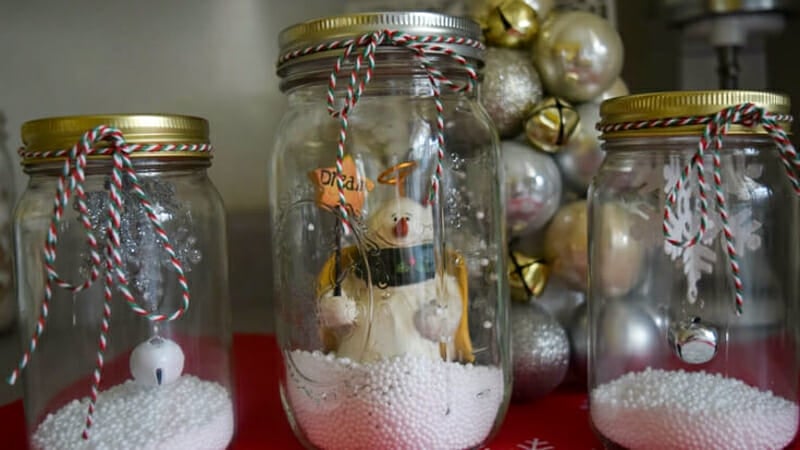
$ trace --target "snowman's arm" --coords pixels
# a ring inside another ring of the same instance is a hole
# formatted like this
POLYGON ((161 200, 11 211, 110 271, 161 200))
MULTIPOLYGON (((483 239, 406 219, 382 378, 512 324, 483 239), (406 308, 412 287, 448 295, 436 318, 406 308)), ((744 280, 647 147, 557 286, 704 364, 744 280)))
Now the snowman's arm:
MULTIPOLYGON (((334 295, 335 285, 339 276, 336 269, 335 257, 331 256, 326 262, 319 274, 317 282, 318 314, 322 327, 337 328, 354 324, 357 313, 357 306, 354 300, 347 293, 347 289, 342 285, 340 295, 334 295)), ((346 267, 351 265, 357 253, 357 249, 352 246, 342 248, 341 257, 341 265, 346 267)), ((346 280, 341 280, 342 284, 346 284, 346 280)))
POLYGON ((462 303, 459 290, 454 280, 448 279, 446 285, 446 292, 438 298, 430 300, 422 305, 415 315, 414 319, 416 328, 421 335, 427 339, 437 342, 453 338, 460 322, 462 313, 462 303))

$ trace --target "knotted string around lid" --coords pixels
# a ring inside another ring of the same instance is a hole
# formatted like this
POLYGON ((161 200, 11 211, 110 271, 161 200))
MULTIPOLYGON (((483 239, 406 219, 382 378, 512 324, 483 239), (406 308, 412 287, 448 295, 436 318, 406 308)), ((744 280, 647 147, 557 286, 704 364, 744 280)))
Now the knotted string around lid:
POLYGON ((705 125, 695 153, 688 163, 683 167, 679 177, 668 192, 663 217, 662 229, 666 242, 678 247, 687 248, 694 246, 704 238, 708 229, 708 194, 709 190, 703 162, 706 152, 712 144, 713 178, 715 207, 720 216, 735 289, 735 304, 737 315, 742 314, 744 301, 743 296, 743 285, 740 273, 733 229, 730 227, 725 195, 722 188, 721 158, 720 153, 723 147, 723 138, 727 133, 731 125, 740 125, 751 128, 763 127, 778 147, 780 158, 795 193, 800 196, 800 157, 783 129, 778 123, 792 121, 792 116, 772 114, 752 103, 743 103, 723 109, 715 114, 704 116, 691 116, 602 125, 598 125, 597 129, 605 133, 627 130, 654 128, 663 128, 692 125, 705 125), (669 221, 677 201, 677 194, 690 178, 694 167, 699 189, 700 226, 696 233, 689 240, 680 240, 672 239, 669 234, 669 221))
POLYGON ((343 162, 349 124, 348 116, 360 99, 367 84, 371 81, 375 67, 375 53, 378 46, 387 44, 408 49, 414 53, 416 59, 426 71, 432 90, 436 113, 436 122, 437 158, 435 170, 432 176, 428 202, 433 203, 440 186, 443 164, 445 144, 444 131, 444 109, 441 97, 442 84, 455 92, 469 92, 475 89, 478 79, 476 69, 463 57, 450 48, 442 45, 462 45, 477 48, 483 48, 481 41, 460 37, 436 36, 417 36, 387 29, 365 34, 357 38, 330 42, 304 48, 285 54, 278 59, 281 64, 298 57, 330 50, 341 49, 345 50, 337 59, 330 75, 327 94, 327 109, 331 116, 340 120, 340 127, 337 145, 336 165, 336 179, 339 201, 338 210, 345 232, 349 232, 350 226, 344 187, 343 162), (444 75, 428 57, 432 54, 442 54, 447 55, 462 66, 468 77, 466 84, 457 84, 444 75), (336 88, 343 63, 353 59, 353 69, 350 74, 345 98, 340 108, 336 108, 336 88), (353 58, 353 54, 360 47, 364 48, 353 58), (366 68, 363 75, 361 73, 366 59, 366 68))
POLYGON ((43 253, 45 276, 44 296, 29 347, 8 379, 8 384, 14 384, 27 365, 45 329, 54 285, 76 294, 90 288, 104 270, 104 303, 95 368, 93 373, 90 397, 83 438, 88 439, 96 404, 104 363, 104 355, 108 342, 108 333, 111 316, 112 287, 117 283, 117 288, 132 311, 152 322, 172 321, 181 317, 190 306, 190 291, 183 267, 147 194, 142 188, 129 156, 131 152, 211 152, 212 148, 207 144, 127 144, 121 131, 105 125, 100 125, 84 134, 80 140, 70 149, 41 152, 30 152, 20 148, 19 154, 25 158, 66 157, 57 184, 52 215, 47 232, 43 253), (138 201, 157 234, 175 272, 181 291, 181 303, 178 309, 170 314, 163 314, 147 310, 138 304, 130 289, 123 265, 120 236, 122 201, 123 180, 127 180, 138 201), (70 199, 74 193, 80 221, 84 228, 90 253, 91 264, 88 278, 79 283, 73 283, 62 278, 55 269, 59 227, 70 199), (111 181, 108 185, 109 199, 105 224, 106 242, 101 256, 99 244, 92 226, 85 189, 85 170, 88 155, 110 155, 112 159, 111 181), (108 146, 96 148, 96 144, 106 141, 108 146))

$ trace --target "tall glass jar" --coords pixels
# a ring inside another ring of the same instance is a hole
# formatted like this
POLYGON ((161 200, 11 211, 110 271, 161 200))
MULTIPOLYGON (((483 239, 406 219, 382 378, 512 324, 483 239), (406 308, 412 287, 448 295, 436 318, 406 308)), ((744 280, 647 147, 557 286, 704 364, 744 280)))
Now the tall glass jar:
POLYGON ((590 407, 593 426, 610 448, 651 449, 776 449, 786 447, 796 438, 798 427, 798 289, 798 201, 790 179, 797 179, 798 160, 788 163, 790 178, 781 157, 791 158, 787 141, 773 127, 788 124, 789 97, 769 93, 740 91, 695 91, 636 95, 606 101, 601 107, 601 125, 607 156, 590 190, 590 291, 590 407))
POLYGON ((162 449, 226 448, 234 432, 230 363, 230 335, 224 209, 220 196, 206 174, 211 161, 207 122, 201 118, 167 115, 97 115, 40 119, 22 125, 22 164, 30 179, 16 209, 14 223, 17 293, 23 336, 34 336, 26 345, 21 365, 25 408, 33 449, 117 448, 162 449))
POLYGON ((468 20, 431 13, 378 13, 332 17, 290 27, 281 34, 282 57, 277 68, 290 103, 280 124, 270 168, 270 190, 273 225, 277 333, 286 367, 280 382, 284 406, 297 436, 309 448, 342 449, 413 448, 461 449, 477 447, 491 436, 505 414, 510 384, 504 245, 504 220, 497 136, 473 89, 449 90, 448 82, 467 87, 476 80, 474 69, 481 61, 480 29, 468 20), (357 54, 363 63, 360 72, 351 78, 357 54), (328 94, 333 103, 334 117, 325 106, 328 94), (347 100, 352 81, 353 103, 347 100), (333 71, 340 56, 341 72, 333 71))

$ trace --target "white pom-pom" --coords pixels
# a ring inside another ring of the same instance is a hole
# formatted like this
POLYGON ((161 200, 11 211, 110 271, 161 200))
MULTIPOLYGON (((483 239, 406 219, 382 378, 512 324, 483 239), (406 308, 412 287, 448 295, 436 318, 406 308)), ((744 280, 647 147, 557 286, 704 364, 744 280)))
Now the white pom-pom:
POLYGON ((324 326, 335 327, 349 325, 353 324, 357 315, 357 306, 354 300, 346 296, 327 296, 320 299, 319 312, 321 321, 324 326))

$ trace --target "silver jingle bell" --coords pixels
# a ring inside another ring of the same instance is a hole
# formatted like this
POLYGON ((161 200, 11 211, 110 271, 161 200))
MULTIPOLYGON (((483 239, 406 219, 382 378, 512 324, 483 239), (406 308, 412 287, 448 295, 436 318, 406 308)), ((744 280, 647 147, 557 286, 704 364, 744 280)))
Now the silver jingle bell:
POLYGON ((678 357, 683 361, 690 364, 702 364, 710 361, 716 354, 718 347, 718 333, 713 326, 704 322, 698 317, 691 318, 691 320, 680 322, 670 327, 668 335, 670 344, 678 357))

